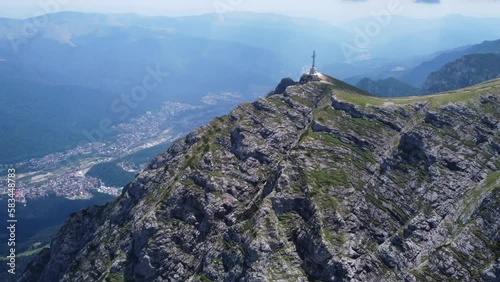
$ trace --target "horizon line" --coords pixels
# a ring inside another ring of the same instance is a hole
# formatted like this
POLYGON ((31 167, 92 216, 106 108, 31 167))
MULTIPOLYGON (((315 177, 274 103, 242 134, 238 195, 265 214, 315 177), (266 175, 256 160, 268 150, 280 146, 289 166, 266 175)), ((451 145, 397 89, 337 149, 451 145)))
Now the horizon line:
MULTIPOLYGON (((107 16, 111 15, 126 16, 135 16, 149 18, 183 18, 194 17, 213 16, 217 16, 218 12, 195 12, 179 15, 154 15, 137 12, 96 12, 88 11, 66 10, 50 13, 40 13, 37 15, 26 17, 0 16, 1 19, 18 20, 23 21, 47 15, 68 14, 72 13, 76 14, 93 15, 102 15, 107 16)), ((224 12, 225 15, 244 14, 249 14, 270 15, 293 19, 297 19, 310 20, 339 25, 363 19, 371 19, 371 16, 356 17, 348 20, 336 22, 332 21, 328 21, 324 19, 305 16, 297 16, 274 12, 248 11, 243 10, 239 11, 224 12)), ((486 20, 491 19, 500 19, 500 17, 491 17, 493 16, 484 17, 474 16, 457 13, 451 13, 449 14, 440 16, 420 17, 411 16, 393 15, 394 18, 399 18, 419 20, 429 19, 434 20, 455 16, 472 19, 486 20)))

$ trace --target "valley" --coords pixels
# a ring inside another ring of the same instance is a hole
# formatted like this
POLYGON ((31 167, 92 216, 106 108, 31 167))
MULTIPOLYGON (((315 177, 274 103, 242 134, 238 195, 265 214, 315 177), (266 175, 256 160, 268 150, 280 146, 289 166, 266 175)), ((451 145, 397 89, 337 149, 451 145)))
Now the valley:
MULTIPOLYGON (((88 143, 68 150, 47 155, 40 158, 33 158, 13 165, 17 171, 17 201, 26 205, 29 200, 47 196, 52 193, 56 195, 70 199, 89 199, 96 192, 116 196, 120 194, 123 186, 119 187, 108 184, 97 177, 87 175, 87 172, 97 165, 122 160, 120 163, 115 164, 117 170, 130 175, 124 179, 126 183, 132 180, 135 174, 141 171, 155 155, 166 150, 170 143, 184 136, 188 131, 205 122, 214 115, 223 112, 239 100, 235 99, 222 104, 194 106, 187 104, 167 102, 159 110, 149 111, 145 114, 131 120, 127 123, 118 124, 113 129, 118 133, 112 137, 100 142, 88 143), (130 162, 122 161, 155 147, 156 149, 142 157, 130 162)), ((7 194, 6 175, 5 172, 0 179, 0 196, 7 194)))

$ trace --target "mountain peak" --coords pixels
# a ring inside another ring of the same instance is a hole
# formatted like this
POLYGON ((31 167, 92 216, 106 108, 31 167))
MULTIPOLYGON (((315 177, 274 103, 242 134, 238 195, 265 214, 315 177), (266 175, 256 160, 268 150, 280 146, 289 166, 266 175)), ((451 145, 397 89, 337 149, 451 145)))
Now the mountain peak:
POLYGON ((128 185, 117 200, 104 206, 85 210, 71 217, 52 242, 50 249, 43 250, 19 281, 159 281, 169 279, 176 281, 353 281, 400 281, 404 278, 437 281, 453 278, 462 281, 481 280, 492 281, 500 269, 495 248, 484 248, 498 243, 500 199, 498 125, 500 109, 499 88, 490 83, 471 90, 423 98, 383 99, 366 95, 358 89, 323 74, 317 78, 304 76, 301 83, 289 85, 282 94, 239 105, 227 115, 214 120, 173 144, 168 151, 160 155, 128 185))

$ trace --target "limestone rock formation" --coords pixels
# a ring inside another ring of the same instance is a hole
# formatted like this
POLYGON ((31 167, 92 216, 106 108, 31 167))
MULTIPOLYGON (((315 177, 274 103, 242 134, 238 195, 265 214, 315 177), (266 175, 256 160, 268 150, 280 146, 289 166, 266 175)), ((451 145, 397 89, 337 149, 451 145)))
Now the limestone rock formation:
POLYGON ((287 87, 297 84, 295 81, 290 78, 285 78, 283 79, 282 79, 274 91, 274 94, 284 94, 287 87))
POLYGON ((27 269, 20 281, 397 281, 500 281, 500 135, 498 130, 500 117, 500 81, 456 94, 397 100, 388 100, 366 96, 355 88, 322 74, 319 79, 302 78, 301 84, 289 86, 284 93, 238 106, 226 116, 215 119, 173 144, 168 151, 160 155, 126 187, 119 198, 103 207, 94 207, 73 215, 54 239, 49 249, 44 250, 27 269))

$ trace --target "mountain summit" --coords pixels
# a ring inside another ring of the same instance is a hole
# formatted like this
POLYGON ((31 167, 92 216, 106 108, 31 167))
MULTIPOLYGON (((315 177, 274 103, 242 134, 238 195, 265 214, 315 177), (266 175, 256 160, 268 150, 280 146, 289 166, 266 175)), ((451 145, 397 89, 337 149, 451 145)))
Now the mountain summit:
POLYGON ((305 75, 298 84, 287 86, 283 93, 238 106, 227 115, 213 120, 172 145, 168 151, 160 155, 126 187, 119 198, 103 207, 89 208, 71 216, 47 249, 43 250, 27 269, 20 281, 364 281, 497 281, 500 277, 500 166, 499 157, 500 81, 496 80, 456 92, 417 98, 385 99, 368 96, 360 90, 325 75, 311 76, 305 75))

